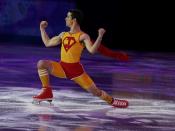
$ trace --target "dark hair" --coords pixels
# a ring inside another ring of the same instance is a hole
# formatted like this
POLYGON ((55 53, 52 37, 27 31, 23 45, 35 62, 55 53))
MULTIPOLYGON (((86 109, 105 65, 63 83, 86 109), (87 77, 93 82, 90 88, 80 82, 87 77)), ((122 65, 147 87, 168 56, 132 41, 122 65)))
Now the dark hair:
POLYGON ((81 25, 81 24, 83 20, 84 15, 82 11, 78 9, 72 9, 68 11, 72 14, 71 15, 72 19, 76 18, 78 24, 81 25))

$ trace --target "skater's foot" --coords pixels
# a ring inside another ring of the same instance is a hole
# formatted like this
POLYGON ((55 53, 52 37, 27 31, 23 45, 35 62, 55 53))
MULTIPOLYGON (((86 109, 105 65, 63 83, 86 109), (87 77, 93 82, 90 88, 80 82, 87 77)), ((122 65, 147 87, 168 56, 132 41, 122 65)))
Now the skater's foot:
POLYGON ((114 98, 112 104, 113 107, 122 108, 127 108, 129 103, 128 102, 127 100, 121 100, 114 98))
POLYGON ((42 91, 39 95, 35 96, 33 96, 33 99, 39 101, 47 101, 51 102, 53 98, 53 95, 51 87, 44 87, 43 86, 42 91))

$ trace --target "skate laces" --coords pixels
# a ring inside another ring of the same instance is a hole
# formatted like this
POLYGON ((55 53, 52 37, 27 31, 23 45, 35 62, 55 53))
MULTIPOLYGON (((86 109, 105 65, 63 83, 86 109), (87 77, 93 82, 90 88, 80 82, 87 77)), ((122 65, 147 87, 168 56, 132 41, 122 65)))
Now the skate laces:
POLYGON ((112 104, 113 106, 120 107, 127 107, 128 106, 128 102, 125 100, 114 99, 113 103, 112 104))

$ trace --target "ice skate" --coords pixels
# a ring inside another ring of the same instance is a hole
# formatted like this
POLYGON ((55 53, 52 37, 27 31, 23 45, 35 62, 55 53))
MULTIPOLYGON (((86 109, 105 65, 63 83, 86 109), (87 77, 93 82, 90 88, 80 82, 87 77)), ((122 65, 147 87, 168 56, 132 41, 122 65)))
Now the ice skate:
POLYGON ((127 108, 129 104, 127 100, 121 100, 114 98, 112 104, 113 107, 120 108, 127 108))
POLYGON ((50 106, 53 99, 53 95, 52 90, 50 87, 45 87, 47 88, 43 88, 42 91, 39 95, 35 96, 33 96, 33 102, 32 103, 36 104, 36 103, 40 104, 40 102, 44 101, 48 101, 50 104, 50 106))

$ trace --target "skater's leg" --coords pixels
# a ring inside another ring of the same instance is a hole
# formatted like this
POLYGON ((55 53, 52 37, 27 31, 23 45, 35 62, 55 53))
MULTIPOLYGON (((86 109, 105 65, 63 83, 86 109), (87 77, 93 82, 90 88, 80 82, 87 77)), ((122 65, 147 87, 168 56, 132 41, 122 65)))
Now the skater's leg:
POLYGON ((66 78, 66 76, 60 64, 57 62, 49 60, 40 60, 37 65, 38 71, 39 76, 43 87, 50 87, 50 85, 49 74, 50 74, 57 77, 62 78, 66 78))
POLYGON ((82 74, 82 75, 78 77, 73 79, 73 80, 83 88, 89 92, 105 101, 109 104, 115 107, 122 108, 126 108, 128 105, 128 101, 124 100, 115 99, 106 92, 102 90, 101 90, 97 87, 96 86, 91 78, 85 73, 82 74))
POLYGON ((42 84, 42 92, 36 96, 32 97, 35 99, 40 100, 51 100, 53 97, 53 95, 51 87, 49 78, 49 74, 53 75, 58 77, 65 78, 65 75, 63 70, 59 63, 57 62, 52 61, 48 60, 40 60, 37 65, 38 69, 38 73, 42 84))
POLYGON ((42 85, 43 88, 50 87, 49 74, 50 69, 51 71, 51 64, 49 60, 40 60, 37 64, 39 78, 40 78, 42 85))
POLYGON ((49 62, 51 63, 50 74, 52 75, 59 78, 66 78, 66 76, 64 71, 62 67, 59 62, 51 61, 49 62))
POLYGON ((105 101, 109 104, 112 104, 113 98, 108 94, 104 91, 99 89, 100 88, 97 88, 92 79, 85 73, 82 74, 82 75, 74 79, 73 80, 83 88, 94 95, 101 98, 101 99, 105 101))
POLYGON ((99 89, 99 88, 94 85, 93 85, 87 89, 88 91, 89 92, 93 94, 95 96, 99 97, 103 100, 107 102, 108 104, 112 104, 113 99, 109 94, 104 91, 99 89))

